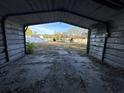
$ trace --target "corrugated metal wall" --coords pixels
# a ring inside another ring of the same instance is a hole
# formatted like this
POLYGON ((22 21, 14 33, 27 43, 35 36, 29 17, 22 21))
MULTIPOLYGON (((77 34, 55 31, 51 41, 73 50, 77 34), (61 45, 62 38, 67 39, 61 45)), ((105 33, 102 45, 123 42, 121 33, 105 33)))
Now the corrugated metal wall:
POLYGON ((6 61, 6 56, 4 43, 4 37, 3 32, 0 24, 0 64, 3 63, 7 62, 6 61))
POLYGON ((24 38, 23 27, 15 23, 9 22, 7 22, 5 26, 6 33, 7 45, 8 51, 9 61, 12 62, 18 59, 19 59, 19 58, 24 56, 24 38))
POLYGON ((89 54, 94 57, 102 61, 103 52, 104 48, 105 37, 106 33, 106 26, 105 26, 102 24, 98 24, 91 27, 90 43, 90 47, 89 54))
MULTIPOLYGON (((113 22, 109 24, 109 28, 108 29, 110 33, 110 35, 107 39, 105 51, 104 62, 114 67, 124 68, 124 25, 120 24, 119 26, 119 22, 117 23, 116 23, 113 22)), ((102 58, 105 45, 104 46, 106 33, 107 30, 105 26, 102 26, 96 25, 91 27, 90 43, 90 47, 89 54, 94 57, 102 61, 102 58)))
MULTIPOLYGON (((124 68, 124 25, 120 24, 119 25, 120 22, 117 23, 117 24, 113 22, 109 28, 110 34, 110 36, 107 41, 107 46, 105 54, 105 61, 109 64, 115 67, 119 67, 124 68)), ((124 20, 123 23, 124 24, 124 20)))

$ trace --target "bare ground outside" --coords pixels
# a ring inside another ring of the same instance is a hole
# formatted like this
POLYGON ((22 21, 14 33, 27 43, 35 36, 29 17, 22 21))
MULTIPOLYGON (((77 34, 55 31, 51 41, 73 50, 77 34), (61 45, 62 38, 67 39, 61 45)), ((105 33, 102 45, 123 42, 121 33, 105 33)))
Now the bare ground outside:
POLYGON ((56 48, 57 47, 62 48, 68 51, 72 50, 76 51, 81 55, 86 54, 87 48, 87 44, 83 43, 74 43, 60 42, 48 42, 44 43, 39 43, 35 44, 34 51, 36 53, 41 49, 46 49, 44 50, 51 49, 51 50, 55 47, 56 48))

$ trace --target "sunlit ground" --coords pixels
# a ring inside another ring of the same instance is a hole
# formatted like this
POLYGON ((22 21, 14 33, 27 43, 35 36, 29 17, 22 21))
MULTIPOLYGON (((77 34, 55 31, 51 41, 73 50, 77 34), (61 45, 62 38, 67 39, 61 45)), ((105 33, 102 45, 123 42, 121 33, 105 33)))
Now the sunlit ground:
POLYGON ((82 54, 86 53, 86 49, 87 45, 84 43, 74 43, 60 42, 48 42, 44 43, 35 43, 36 48, 35 46, 34 50, 37 50, 41 48, 48 49, 50 49, 52 47, 59 47, 63 48, 67 50, 74 50, 78 52, 78 53, 82 53, 82 54))

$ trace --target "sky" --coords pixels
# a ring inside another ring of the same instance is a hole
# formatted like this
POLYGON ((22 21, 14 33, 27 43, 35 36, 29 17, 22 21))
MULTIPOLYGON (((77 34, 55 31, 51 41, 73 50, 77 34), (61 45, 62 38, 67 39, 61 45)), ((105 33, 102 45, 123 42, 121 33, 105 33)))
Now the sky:
POLYGON ((60 32, 61 33, 66 31, 74 27, 76 26, 74 26, 66 23, 60 22, 55 22, 53 23, 49 23, 37 25, 32 25, 28 27, 31 29, 32 29, 33 33, 42 34, 54 34, 56 32, 60 32))

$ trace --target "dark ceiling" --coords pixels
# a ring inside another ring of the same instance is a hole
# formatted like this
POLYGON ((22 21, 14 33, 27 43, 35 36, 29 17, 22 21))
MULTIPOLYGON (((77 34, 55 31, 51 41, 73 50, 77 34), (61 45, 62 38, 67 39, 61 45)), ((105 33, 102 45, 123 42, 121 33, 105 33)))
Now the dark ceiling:
POLYGON ((7 17, 11 20, 17 20, 15 21, 23 25, 26 24, 34 24, 47 22, 54 21, 61 21, 65 22, 79 25, 83 27, 88 27, 93 24, 95 24, 99 22, 105 22, 111 20, 112 20, 119 14, 123 13, 124 10, 123 5, 124 4, 123 0, 0 0, 0 14, 1 18, 6 17, 7 17), (101 1, 103 2, 100 2, 101 1))

